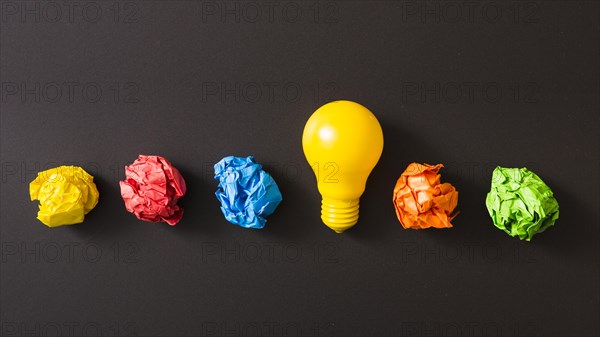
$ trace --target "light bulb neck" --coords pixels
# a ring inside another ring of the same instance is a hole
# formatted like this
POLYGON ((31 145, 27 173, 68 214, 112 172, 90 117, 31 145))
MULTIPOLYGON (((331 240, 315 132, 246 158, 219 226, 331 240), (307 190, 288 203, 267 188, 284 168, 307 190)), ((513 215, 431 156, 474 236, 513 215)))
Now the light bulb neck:
POLYGON ((341 233, 353 226, 357 223, 359 216, 359 199, 352 199, 340 200, 328 198, 322 198, 322 209, 321 218, 325 225, 326 225, 337 233, 341 233))

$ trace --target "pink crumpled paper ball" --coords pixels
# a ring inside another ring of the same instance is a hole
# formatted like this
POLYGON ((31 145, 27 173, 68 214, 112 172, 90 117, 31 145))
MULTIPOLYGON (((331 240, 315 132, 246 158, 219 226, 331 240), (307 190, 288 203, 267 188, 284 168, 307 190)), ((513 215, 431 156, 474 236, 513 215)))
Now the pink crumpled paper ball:
POLYGON ((165 222, 172 226, 176 225, 181 220, 183 213, 183 209, 177 205, 178 199, 185 195, 186 189, 186 185, 184 180, 179 171, 165 158, 158 156, 139 155, 137 159, 130 165, 125 167, 126 179, 120 182, 121 194, 124 200, 127 211, 135 214, 138 219, 151 222, 165 222))

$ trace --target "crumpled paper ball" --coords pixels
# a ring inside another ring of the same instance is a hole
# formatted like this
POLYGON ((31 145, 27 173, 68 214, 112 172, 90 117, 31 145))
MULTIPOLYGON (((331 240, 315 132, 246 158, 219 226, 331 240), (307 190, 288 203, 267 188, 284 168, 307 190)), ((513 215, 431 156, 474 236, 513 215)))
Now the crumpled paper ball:
POLYGON ((80 223, 84 221, 84 216, 92 210, 97 205, 99 197, 99 193, 91 175, 80 167, 74 166, 61 166, 44 171, 39 172, 35 180, 30 183, 30 196, 32 201, 37 199, 40 203, 37 218, 48 227, 55 227, 80 223))
POLYGON ((263 170, 261 165, 256 163, 254 157, 250 156, 246 158, 231 156, 224 158, 214 165, 215 179, 219 181, 218 189, 216 195, 221 204, 221 209, 227 221, 245 228, 264 228, 266 221, 266 217, 272 214, 282 200, 282 196, 275 181, 268 173, 263 170))
POLYGON ((444 166, 441 164, 434 165, 413 163, 407 167, 398 180, 393 192, 393 201, 397 216, 402 225, 406 229, 423 229, 432 227, 437 228, 448 228, 452 227, 451 220, 459 213, 452 213, 458 204, 458 191, 449 183, 440 183, 440 174, 437 172, 444 166))
POLYGON ((554 197, 551 189, 534 173, 526 168, 504 168, 497 166, 493 172, 490 192, 486 196, 486 206, 495 226, 513 237, 517 236, 522 240, 530 241, 533 236, 544 231, 555 223, 559 216, 559 206, 557 201, 554 197))
POLYGON ((179 171, 165 158, 158 156, 139 155, 137 159, 130 165, 125 167, 126 179, 120 182, 121 193, 127 210, 135 215, 140 220, 152 222, 165 222, 172 226, 176 225, 181 220, 183 213, 183 209, 177 205, 178 199, 185 195, 186 189, 186 185, 184 180, 179 171))

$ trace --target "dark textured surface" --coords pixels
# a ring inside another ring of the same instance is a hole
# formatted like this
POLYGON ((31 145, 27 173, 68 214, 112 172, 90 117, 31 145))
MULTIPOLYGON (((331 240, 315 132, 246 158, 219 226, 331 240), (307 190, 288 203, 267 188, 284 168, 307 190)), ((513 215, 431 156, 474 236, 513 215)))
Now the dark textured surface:
POLYGON ((394 336, 452 335, 483 336, 598 336, 599 298, 599 5, 596 1, 482 2, 474 7, 465 1, 449 3, 411 1, 253 2, 148 1, 128 2, 2 2, 0 34, 1 120, 1 235, 2 249, 0 309, 3 335, 67 335, 219 336, 223 335, 394 336), (385 150, 362 199, 359 225, 339 236, 320 223, 320 197, 301 148, 301 132, 308 117, 318 106, 332 99, 353 99, 369 107, 379 118, 385 134, 385 150), (554 190, 562 212, 556 226, 525 244, 493 227, 484 204, 494 166, 529 167, 554 190), (254 155, 276 179, 285 199, 264 230, 244 230, 224 221, 213 193, 217 184, 212 178, 212 164, 228 155, 254 155), (181 170, 188 184, 184 218, 176 227, 140 222, 125 211, 117 186, 124 169, 139 153, 164 155, 181 170), (405 231, 397 222, 391 202, 392 189, 400 173, 412 161, 445 164, 443 179, 454 184, 460 192, 458 215, 451 230, 405 231), (28 200, 28 184, 38 170, 66 163, 81 165, 95 176, 102 200, 79 226, 48 229, 35 219, 37 204, 28 200), (23 91, 39 86, 39 96, 23 91))

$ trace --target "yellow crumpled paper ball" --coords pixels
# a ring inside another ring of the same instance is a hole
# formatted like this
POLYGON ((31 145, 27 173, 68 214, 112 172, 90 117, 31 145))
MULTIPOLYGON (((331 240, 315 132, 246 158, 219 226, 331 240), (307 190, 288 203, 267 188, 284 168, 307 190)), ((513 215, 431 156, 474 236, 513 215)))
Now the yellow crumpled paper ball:
POLYGON ((37 217, 40 221, 49 227, 54 227, 75 224, 83 222, 84 216, 94 208, 98 202, 99 197, 99 193, 96 186, 93 181, 93 177, 80 167, 76 166, 61 166, 44 171, 39 172, 35 180, 30 183, 30 196, 32 201, 36 199, 40 201, 39 210, 37 217))

